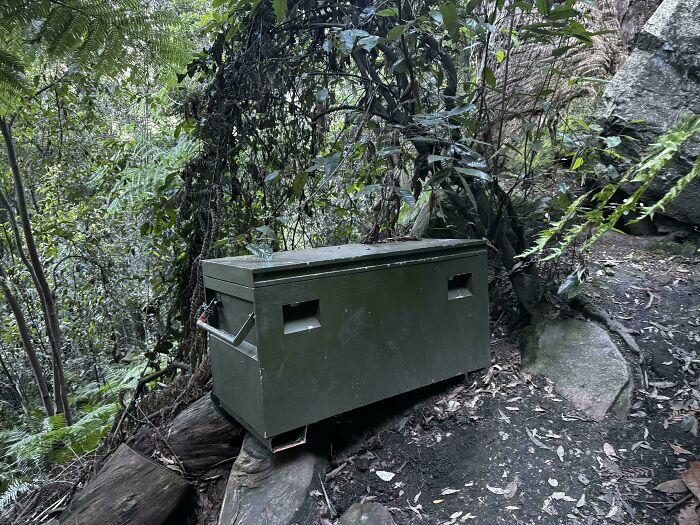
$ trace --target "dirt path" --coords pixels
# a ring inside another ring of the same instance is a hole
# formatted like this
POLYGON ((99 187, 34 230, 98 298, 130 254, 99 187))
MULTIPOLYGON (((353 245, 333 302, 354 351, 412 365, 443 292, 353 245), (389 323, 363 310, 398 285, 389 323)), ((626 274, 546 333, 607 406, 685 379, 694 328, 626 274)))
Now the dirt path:
POLYGON ((697 351, 700 347, 700 267, 697 259, 651 251, 655 241, 614 234, 605 238, 597 250, 598 276, 608 289, 592 288, 594 301, 637 333, 637 340, 651 362, 640 367, 621 341, 616 341, 633 368, 636 382, 629 418, 624 422, 610 417, 598 424, 577 413, 543 378, 526 376, 519 371, 519 353, 512 341, 493 341, 494 363, 487 373, 470 376, 467 380, 420 393, 423 399, 407 408, 408 400, 393 401, 350 415, 347 426, 337 422, 334 431, 341 435, 360 420, 364 429, 378 413, 394 415, 337 452, 325 485, 338 513, 357 501, 378 501, 391 510, 397 524, 509 524, 674 523, 683 505, 673 505, 686 494, 669 494, 653 489, 660 483, 678 478, 700 451, 700 444, 695 436, 700 398, 697 351))

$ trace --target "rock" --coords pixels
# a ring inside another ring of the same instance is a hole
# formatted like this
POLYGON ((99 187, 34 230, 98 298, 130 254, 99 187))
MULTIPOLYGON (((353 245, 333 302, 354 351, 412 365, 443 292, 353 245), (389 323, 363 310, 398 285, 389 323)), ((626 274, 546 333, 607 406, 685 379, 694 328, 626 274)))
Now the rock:
POLYGON ((159 464, 144 457, 123 443, 93 479, 82 489, 59 518, 60 523, 80 525, 121 525, 127 523, 140 523, 154 525, 174 523, 178 515, 177 510, 190 492, 190 485, 174 472, 159 464))
POLYGON ((531 373, 542 375, 550 379, 559 393, 566 398, 578 409, 597 421, 601 421, 611 409, 619 416, 624 416, 628 410, 631 391, 631 377, 628 365, 607 332, 595 324, 574 319, 558 319, 544 321, 528 328, 524 331, 521 343, 523 354, 523 369, 531 373))
MULTIPOLYGON (((642 29, 634 50, 610 82, 603 95, 599 114, 609 135, 617 134, 630 135, 636 140, 625 139, 616 149, 628 159, 638 159, 654 140, 667 131, 685 113, 700 114, 700 4, 695 0, 664 0, 642 29)), ((654 202, 667 193, 679 178, 689 173, 700 152, 700 137, 690 140, 656 180, 645 196, 644 203, 654 202)), ((700 179, 696 179, 666 207, 665 214, 688 224, 700 226, 700 179)), ((629 194, 636 189, 636 185, 630 184, 624 188, 629 194)), ((627 169, 629 162, 618 167, 627 169)))
POLYGON ((656 10, 661 2, 661 0, 627 0, 626 5, 622 2, 617 2, 616 16, 619 21, 620 29, 620 37, 625 47, 630 50, 634 47, 641 29, 656 10))
POLYGON ((326 469, 326 460, 301 447, 274 454, 248 433, 244 439, 240 453, 231 470, 219 518, 219 525, 306 525, 313 522, 315 511, 315 505, 310 492, 319 487, 319 475, 326 469))
POLYGON ((219 414, 208 394, 189 406, 174 419, 165 432, 165 438, 169 446, 178 457, 188 474, 198 474, 204 472, 217 463, 230 459, 238 455, 243 433, 242 427, 219 414))
POLYGON ((396 525, 389 511, 381 504, 373 502, 367 503, 355 503, 345 512, 339 521, 337 525, 396 525))

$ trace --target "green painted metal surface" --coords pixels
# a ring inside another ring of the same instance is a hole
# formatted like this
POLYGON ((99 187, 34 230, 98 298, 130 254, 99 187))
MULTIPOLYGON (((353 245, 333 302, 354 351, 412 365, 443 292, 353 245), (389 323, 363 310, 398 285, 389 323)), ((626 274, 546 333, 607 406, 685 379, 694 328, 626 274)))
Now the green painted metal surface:
POLYGON ((486 249, 484 241, 434 239, 369 245, 354 245, 275 253, 271 262, 252 256, 207 260, 202 264, 208 300, 220 301, 209 324, 231 335, 228 342, 210 335, 213 389, 221 407, 265 440, 332 416, 380 400, 483 367, 490 364, 486 249))

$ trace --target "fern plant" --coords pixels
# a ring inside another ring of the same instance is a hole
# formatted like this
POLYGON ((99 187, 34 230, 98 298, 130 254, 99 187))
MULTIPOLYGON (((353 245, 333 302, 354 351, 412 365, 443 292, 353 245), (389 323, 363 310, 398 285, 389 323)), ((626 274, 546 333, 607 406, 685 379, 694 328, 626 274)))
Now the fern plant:
POLYGON ((637 222, 661 210, 700 174, 700 156, 696 161, 690 172, 676 181, 673 187, 658 201, 648 206, 640 206, 640 200, 668 163, 678 152, 683 145, 694 136, 700 136, 700 116, 690 114, 684 117, 668 132, 659 137, 650 147, 642 159, 618 180, 608 184, 596 192, 589 192, 580 196, 571 203, 560 218, 540 233, 530 249, 519 256, 523 258, 537 253, 544 254, 543 260, 549 260, 560 256, 586 233, 590 234, 581 247, 582 251, 586 251, 607 231, 615 228, 618 221, 624 216, 633 212, 639 215, 629 223, 637 222), (630 182, 637 186, 636 190, 621 203, 615 204, 610 202, 614 194, 622 187, 630 182), (589 201, 593 203, 592 207, 584 209, 584 204, 589 201))
POLYGON ((66 76, 80 69, 86 70, 96 77, 104 75, 117 75, 128 70, 132 73, 143 69, 146 64, 181 65, 189 59, 186 46, 175 35, 173 28, 177 21, 164 10, 149 9, 139 0, 65 0, 58 2, 51 0, 4 0, 0 5, 0 90, 0 115, 12 111, 19 98, 28 95, 36 88, 29 78, 34 61, 60 64, 58 75, 66 76))
POLYGON ((19 480, 13 480, 0 495, 0 509, 3 509, 18 499, 19 496, 30 491, 36 487, 35 483, 19 480))
POLYGON ((95 450, 111 427, 120 406, 117 400, 122 392, 132 390, 141 376, 142 366, 138 364, 113 368, 107 372, 106 381, 104 385, 88 384, 75 395, 74 404, 80 407, 83 415, 70 426, 66 425, 64 414, 57 414, 38 423, 33 423, 31 418, 23 428, 0 431, 0 509, 12 503, 21 494, 35 488, 49 465, 68 462, 95 450))

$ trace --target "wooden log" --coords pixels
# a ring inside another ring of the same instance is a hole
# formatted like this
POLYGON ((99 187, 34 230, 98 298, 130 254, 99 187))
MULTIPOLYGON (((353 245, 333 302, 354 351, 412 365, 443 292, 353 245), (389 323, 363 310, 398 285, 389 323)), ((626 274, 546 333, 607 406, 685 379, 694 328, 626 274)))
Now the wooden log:
POLYGON ((239 452, 244 433, 242 427, 220 415, 215 408, 208 394, 192 404, 175 418, 163 434, 170 448, 177 456, 188 475, 196 475, 205 472, 216 464, 230 460, 232 464, 239 452))
POLYGON ((190 485, 176 473, 157 463, 146 458, 123 443, 93 479, 82 489, 59 518, 60 523, 75 525, 114 525, 137 524, 160 525, 172 522, 177 509, 190 492, 190 485))

